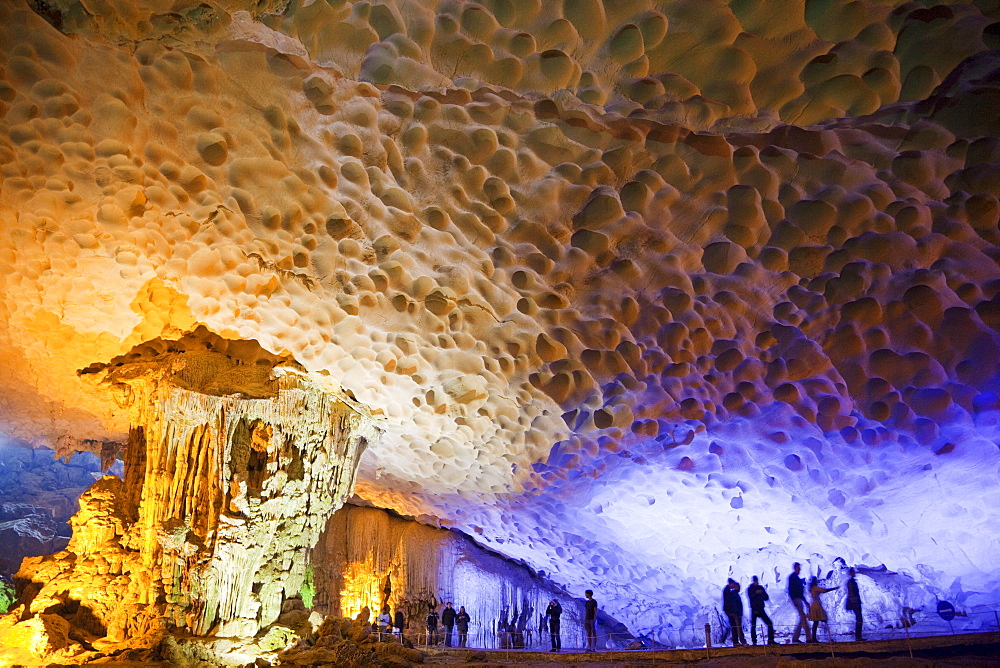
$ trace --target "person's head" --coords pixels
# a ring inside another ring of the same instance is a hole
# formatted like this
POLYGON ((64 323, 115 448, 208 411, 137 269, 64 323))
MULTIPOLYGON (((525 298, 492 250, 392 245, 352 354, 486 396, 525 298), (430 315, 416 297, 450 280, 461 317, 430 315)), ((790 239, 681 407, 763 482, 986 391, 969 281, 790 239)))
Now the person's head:
POLYGON ((550 603, 550 605, 557 605, 557 601, 556 599, 552 599, 550 603))
POLYGON ((755 585, 759 584, 758 579, 759 578, 755 575, 753 576, 752 577, 752 583, 755 585))
POLYGON ((587 599, 591 599, 593 596, 593 591, 588 589, 589 590, 585 590, 585 595, 587 599))
POLYGON ((795 574, 798 574, 801 570, 801 566, 799 562, 795 562, 793 565, 793 570, 795 574))
POLYGON ((387 604, 383 609, 383 613, 388 614, 389 612, 389 607, 387 604))
POLYGON ((447 608, 452 608, 453 606, 452 602, 447 602, 446 605, 447 608))
POLYGON ((851 578, 854 578, 856 574, 856 572, 854 568, 853 567, 849 569, 849 574, 851 578))
POLYGON ((460 606, 460 612, 465 612, 465 610, 464 606, 460 606))
POLYGON ((814 576, 810 579, 809 583, 809 587, 811 588, 818 585, 818 581, 817 577, 814 576))
POLYGON ((727 585, 728 587, 733 588, 737 585, 736 581, 732 578, 728 578, 727 585))

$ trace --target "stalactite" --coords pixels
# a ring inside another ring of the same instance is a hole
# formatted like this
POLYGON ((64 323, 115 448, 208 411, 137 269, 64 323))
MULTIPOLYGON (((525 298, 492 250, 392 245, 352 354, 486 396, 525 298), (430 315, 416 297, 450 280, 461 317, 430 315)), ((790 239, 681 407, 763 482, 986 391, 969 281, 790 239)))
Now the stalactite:
POLYGON ((91 624, 93 635, 119 641, 177 627, 198 635, 251 637, 279 617, 284 599, 297 595, 305 577, 309 552, 330 516, 352 492, 358 460, 368 442, 378 434, 372 422, 345 398, 288 361, 261 359, 249 364, 226 355, 217 338, 184 350, 146 350, 103 367, 87 369, 113 390, 121 406, 129 412, 132 426, 126 451, 124 483, 108 476, 83 495, 68 550, 49 557, 26 560, 18 576, 25 585, 31 613, 53 612, 68 616, 70 608, 85 609, 98 623, 91 624))
POLYGON ((582 604, 564 591, 520 565, 487 552, 460 534, 430 527, 392 516, 381 510, 347 505, 333 515, 314 550, 313 559, 316 588, 315 608, 328 614, 355 617, 366 605, 374 615, 385 602, 382 589, 387 578, 391 580, 392 590, 387 602, 392 612, 402 610, 412 632, 419 636, 424 627, 424 619, 431 606, 439 609, 446 601, 465 606, 472 619, 471 633, 473 646, 499 647, 503 641, 498 633, 505 622, 518 631, 529 631, 537 635, 546 606, 552 598, 559 598, 563 607, 563 639, 569 646, 582 644, 582 604))

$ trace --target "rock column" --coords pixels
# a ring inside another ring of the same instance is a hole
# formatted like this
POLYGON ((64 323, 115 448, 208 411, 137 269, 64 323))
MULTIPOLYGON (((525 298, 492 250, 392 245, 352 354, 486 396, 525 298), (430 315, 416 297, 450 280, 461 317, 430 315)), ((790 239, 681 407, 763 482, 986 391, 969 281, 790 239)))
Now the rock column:
POLYGON ((132 426, 125 454, 125 480, 105 476, 83 495, 68 550, 49 557, 26 559, 19 573, 32 614, 55 613, 68 619, 73 626, 113 642, 175 628, 186 629, 194 635, 251 637, 278 617, 284 600, 299 593, 305 576, 309 554, 330 515, 351 495, 358 459, 376 430, 348 397, 322 385, 294 364, 239 360, 211 349, 140 355, 90 370, 113 388, 122 406, 130 412, 132 426))

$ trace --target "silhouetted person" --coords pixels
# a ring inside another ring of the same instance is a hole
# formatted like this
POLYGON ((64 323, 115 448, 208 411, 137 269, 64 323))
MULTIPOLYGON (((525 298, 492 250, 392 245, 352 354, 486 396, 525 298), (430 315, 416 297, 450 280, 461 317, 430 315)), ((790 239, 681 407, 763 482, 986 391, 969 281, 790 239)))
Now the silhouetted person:
POLYGON ((403 612, 397 608, 394 617, 394 626, 396 629, 397 634, 400 641, 402 643, 404 639, 405 618, 403 612))
POLYGON ((584 622, 586 638, 586 652, 595 652, 597 643, 596 624, 598 604, 593 597, 593 591, 589 589, 585 591, 586 602, 585 600, 585 613, 584 622))
POLYGON ((548 618, 548 625, 551 638, 552 652, 557 652, 561 649, 560 622, 562 611, 562 607, 555 598, 549 604, 545 613, 548 618))
POLYGON ((805 584, 803 580, 799 575, 801 571, 800 563, 796 562, 793 565, 793 573, 789 575, 788 582, 788 595, 799 615, 799 619, 793 635, 793 642, 801 642, 800 637, 800 632, 805 631, 808 640, 809 635, 807 611, 808 607, 805 600, 805 584))
POLYGON ((820 600, 820 595, 837 589, 839 587, 827 588, 820 587, 816 577, 812 577, 809 585, 809 589, 812 600, 809 611, 809 619, 813 622, 811 636, 809 639, 812 642, 818 642, 817 635, 818 626, 820 622, 828 622, 827 614, 824 609, 820 600))
POLYGON ((427 615, 425 619, 425 625, 427 632, 427 641, 428 645, 437 645, 438 641, 438 632, 439 616, 436 610, 432 608, 427 615))
POLYGON ((745 637, 743 633, 742 626, 743 605, 740 595, 740 585, 730 577, 722 592, 723 602, 723 610, 727 617, 731 626, 733 646, 742 645, 746 645, 745 637))
POLYGON ((856 579, 856 572, 854 568, 850 568, 849 573, 850 577, 846 584, 847 596, 845 606, 847 610, 853 612, 855 616, 855 641, 860 641, 864 640, 862 632, 863 622, 861 599, 858 585, 856 579))
POLYGON ((468 632, 471 619, 464 606, 460 606, 459 611, 455 618, 456 625, 458 630, 459 647, 463 648, 467 646, 468 632))
POLYGON ((452 602, 447 602, 441 618, 444 629, 445 643, 444 641, 445 647, 452 647, 452 635, 455 622, 456 613, 452 606, 452 602))
POLYGON ((752 576, 752 583, 747 590, 747 595, 751 611, 751 637, 753 645, 757 645, 756 626, 756 622, 758 618, 764 621, 768 630, 768 638, 767 642, 769 645, 774 644, 774 629, 773 624, 766 612, 765 608, 765 604, 769 599, 766 589, 760 585, 757 576, 752 576))

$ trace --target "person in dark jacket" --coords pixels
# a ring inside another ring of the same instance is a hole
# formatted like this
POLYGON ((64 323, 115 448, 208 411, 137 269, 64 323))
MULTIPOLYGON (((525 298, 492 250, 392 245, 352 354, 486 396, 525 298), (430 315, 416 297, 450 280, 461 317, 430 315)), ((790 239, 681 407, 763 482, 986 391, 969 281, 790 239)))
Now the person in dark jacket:
POLYGON ((551 639, 551 643, 552 647, 551 652, 558 652, 561 648, 560 621, 562 611, 562 607, 556 599, 552 599, 547 608, 545 613, 548 618, 548 623, 551 639))
POLYGON ((773 624, 766 612, 765 608, 765 604, 769 599, 766 589, 760 585, 757 576, 752 576, 752 583, 747 590, 747 595, 751 611, 751 637, 753 646, 757 644, 756 623, 758 618, 764 621, 768 630, 768 637, 767 644, 772 645, 775 643, 774 636, 774 629, 773 624))
POLYGON ((427 632, 427 644, 433 646, 438 644, 438 632, 439 616, 437 612, 434 608, 431 608, 425 619, 425 624, 427 632))
POLYGON ((444 629, 445 643, 444 641, 445 647, 452 647, 452 634, 455 623, 456 613, 451 602, 447 602, 441 618, 444 629))
POLYGON ((740 586, 736 581, 730 578, 722 593, 723 599, 723 610, 727 617, 731 626, 732 634, 733 646, 742 645, 747 645, 743 632, 742 627, 743 604, 740 595, 740 586))
POLYGON ((471 619, 464 606, 460 606, 459 611, 455 618, 456 625, 458 630, 459 647, 463 648, 467 646, 468 632, 471 619))
POLYGON ((800 632, 805 631, 807 638, 809 637, 809 630, 807 614, 808 606, 805 600, 805 584, 803 580, 799 575, 801 571, 801 564, 796 561, 793 565, 793 573, 788 576, 788 594, 790 599, 799 615, 799 619, 793 635, 793 642, 797 643, 801 642, 800 637, 800 632))
POLYGON ((585 610, 584 623, 586 638, 586 652, 596 652, 597 644, 596 623, 597 617, 598 603, 593 597, 593 591, 589 589, 585 591, 585 610))
POLYGON ((863 621, 860 592, 856 579, 856 572, 854 568, 850 568, 849 573, 850 577, 846 585, 847 596, 845 606, 847 610, 853 612, 855 616, 855 641, 863 641, 862 633, 863 621))
POLYGON ((397 637, 401 643, 404 641, 404 636, 405 618, 402 610, 397 608, 394 617, 394 625, 397 637))

